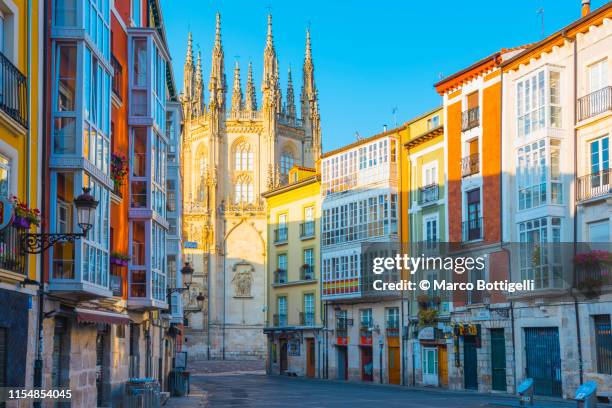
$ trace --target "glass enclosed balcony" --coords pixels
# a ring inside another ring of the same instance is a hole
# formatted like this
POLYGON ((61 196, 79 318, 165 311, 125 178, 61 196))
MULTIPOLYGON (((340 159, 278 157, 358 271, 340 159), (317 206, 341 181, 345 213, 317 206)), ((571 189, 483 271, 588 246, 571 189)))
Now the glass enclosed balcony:
POLYGON ((163 308, 167 307, 166 289, 167 285, 166 279, 167 273, 166 268, 166 228, 152 220, 132 220, 130 223, 131 261, 129 268, 128 291, 128 307, 136 309, 163 308))

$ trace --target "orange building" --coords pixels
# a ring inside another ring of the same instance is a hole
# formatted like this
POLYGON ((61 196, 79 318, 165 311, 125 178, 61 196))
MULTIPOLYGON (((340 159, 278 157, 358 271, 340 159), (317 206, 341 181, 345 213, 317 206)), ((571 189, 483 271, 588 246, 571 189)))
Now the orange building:
POLYGON ((500 291, 477 290, 479 282, 501 281, 508 278, 508 258, 501 245, 501 203, 504 198, 501 188, 501 106, 502 86, 500 64, 503 60, 521 51, 521 48, 497 52, 446 78, 435 85, 437 92, 444 97, 445 141, 447 147, 448 225, 449 241, 454 255, 473 258, 483 257, 485 268, 474 268, 462 274, 453 274, 454 281, 474 285, 473 290, 454 291, 451 318, 453 329, 453 349, 448 353, 449 363, 449 388, 460 389, 474 389, 485 393, 492 390, 513 391, 514 385, 511 362, 512 336, 508 302, 500 291))

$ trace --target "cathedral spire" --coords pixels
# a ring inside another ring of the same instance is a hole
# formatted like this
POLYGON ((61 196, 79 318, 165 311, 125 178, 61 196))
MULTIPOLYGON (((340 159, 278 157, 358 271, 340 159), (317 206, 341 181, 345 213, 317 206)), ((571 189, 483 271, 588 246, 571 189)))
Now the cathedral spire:
POLYGON ((197 61, 195 71, 195 76, 193 96, 194 104, 194 114, 196 117, 203 113, 204 107, 204 87, 202 70, 201 53, 199 50, 197 56, 197 61))
POLYGON ((315 84, 314 73, 314 67, 312 55, 310 29, 306 30, 306 38, 305 55, 303 67, 303 83, 301 93, 301 115, 305 129, 307 142, 312 153, 312 157, 315 162, 320 157, 321 151, 321 137, 320 118, 318 100, 318 92, 315 84))
POLYGON ((192 34, 193 33, 189 32, 187 42, 187 50, 185 62, 184 67, 184 75, 183 96, 183 100, 187 101, 191 101, 193 97, 193 85, 194 79, 193 75, 194 67, 193 53, 192 42, 192 34))
POLYGON ((268 22, 266 46, 264 52, 264 61, 263 72, 264 70, 262 91, 271 90, 273 95, 276 94, 275 88, 277 85, 278 79, 277 74, 278 70, 276 53, 274 47, 272 31, 272 15, 268 13, 268 22))
POLYGON ((294 91, 291 70, 289 66, 288 73, 288 78, 286 98, 285 113, 288 117, 295 118, 296 116, 296 111, 294 91))
POLYGON ((250 61, 248 67, 248 72, 246 90, 246 109, 251 112, 257 111, 257 107, 256 92, 253 77, 252 67, 252 63, 250 61))
POLYGON ((234 74, 234 78, 232 94, 231 109, 232 113, 236 113, 240 112, 243 108, 243 98, 241 85, 240 72, 240 68, 237 60, 235 64, 234 74))
POLYGON ((210 80, 209 84, 210 98, 210 104, 219 107, 222 111, 225 107, 225 99, 226 83, 224 69, 224 53, 221 41, 221 26, 220 13, 216 13, 216 30, 215 41, 212 53, 212 59, 210 80))
POLYGON ((313 101, 317 94, 316 87, 314 77, 314 66, 312 58, 311 42, 310 29, 307 29, 306 34, 306 40, 305 55, 303 67, 303 77, 302 100, 313 101))

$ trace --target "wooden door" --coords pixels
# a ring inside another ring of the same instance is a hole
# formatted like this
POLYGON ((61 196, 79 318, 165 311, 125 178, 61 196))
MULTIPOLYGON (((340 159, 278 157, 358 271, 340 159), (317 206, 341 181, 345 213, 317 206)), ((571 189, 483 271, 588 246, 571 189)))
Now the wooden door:
POLYGON ((438 351, 436 347, 422 347, 422 379, 424 385, 437 386, 439 385, 438 378, 438 351))
POLYGON ((438 351, 439 376, 439 385, 443 387, 448 387, 448 361, 447 346, 439 346, 438 351))
POLYGON ((288 367, 287 356, 287 343, 286 339, 281 341, 280 350, 280 373, 282 374, 286 371, 288 367))
POLYGON ((499 391, 507 391, 506 380, 506 356, 505 343, 504 328, 490 330, 491 336, 491 358, 492 380, 492 389, 499 391))
POLYGON ((392 384, 400 384, 400 376, 401 372, 400 363, 400 347, 388 347, 388 361, 389 383, 392 384))
POLYGON ((308 377, 315 378, 315 342, 313 338, 307 338, 306 341, 306 348, 307 370, 306 374, 308 377))
POLYGON ((337 346, 337 379, 342 380, 348 380, 348 365, 347 346, 337 346))
POLYGON ((465 389, 471 389, 478 390, 477 365, 477 353, 475 337, 473 336, 464 336, 464 385, 465 389))
POLYGON ((361 356, 361 377, 363 381, 373 381, 373 352, 371 346, 360 346, 361 356))

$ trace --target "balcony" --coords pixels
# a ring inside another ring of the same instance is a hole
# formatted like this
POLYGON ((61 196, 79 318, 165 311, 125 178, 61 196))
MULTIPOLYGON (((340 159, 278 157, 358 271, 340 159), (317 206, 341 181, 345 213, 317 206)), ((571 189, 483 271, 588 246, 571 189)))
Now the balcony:
MULTIPOLYGON (((575 268, 575 287, 586 296, 592 297, 600 295, 604 288, 608 289, 612 288, 612 267, 605 262, 593 262, 587 263, 577 264, 575 268)), ((606 258, 610 256, 609 251, 592 251, 591 253, 583 254, 581 255, 595 257, 599 254, 603 254, 606 258)))
POLYGON ((437 183, 436 184, 432 184, 419 188, 418 203, 423 206, 435 203, 439 198, 439 187, 437 183))
POLYGON ((474 107, 462 112, 462 131, 467 131, 480 125, 479 118, 479 107, 474 107))
POLYGON ((11 62, 4 54, 0 53, 0 110, 24 128, 28 129, 27 114, 27 98, 26 77, 11 62))
POLYGON ((353 319, 351 319, 344 317, 337 317, 336 320, 336 333, 338 337, 347 337, 348 333, 348 327, 353 325, 353 319))
POLYGON ((122 93, 121 95, 122 87, 122 79, 123 71, 122 66, 115 56, 111 54, 111 65, 114 71, 114 74, 112 80, 112 90, 113 94, 117 99, 118 101, 122 101, 122 93))
POLYGON ((303 326, 314 326, 315 324, 315 316, 314 312, 301 312, 299 313, 300 321, 300 325, 303 326))
POLYGON ((300 280, 304 281, 313 280, 314 278, 314 265, 304 264, 300 269, 300 280))
POLYGON ((589 200, 599 197, 605 196, 610 193, 610 169, 606 169, 601 171, 580 177, 577 180, 577 188, 576 193, 578 202, 589 200))
POLYGON ((25 276, 26 272, 25 267, 25 257, 21 250, 19 229, 9 226, 0 232, 0 269, 25 276))
POLYGON ((479 154, 477 153, 464 157, 461 161, 461 165, 462 177, 467 177, 479 173, 480 169, 480 165, 479 154))
POLYGON ((287 315, 285 314, 274 314, 273 317, 273 326, 276 327, 286 327, 287 325, 287 315))
POLYGON ((308 221, 300 224, 300 237, 302 240, 305 239, 313 238, 315 235, 315 222, 313 221, 308 221))
POLYGON ((277 269, 274 273, 274 284, 284 284, 288 282, 287 274, 287 270, 283 269, 277 269))
POLYGON ((288 240, 288 228, 286 227, 281 227, 274 230, 274 244, 278 245, 282 244, 286 244, 288 240))
POLYGON ((483 217, 462 222, 462 242, 470 242, 479 240, 483 239, 484 234, 483 233, 483 217))
POLYGON ((577 104, 577 120, 582 121, 600 114, 604 112, 612 110, 612 86, 608 86, 591 93, 578 99, 577 104))

